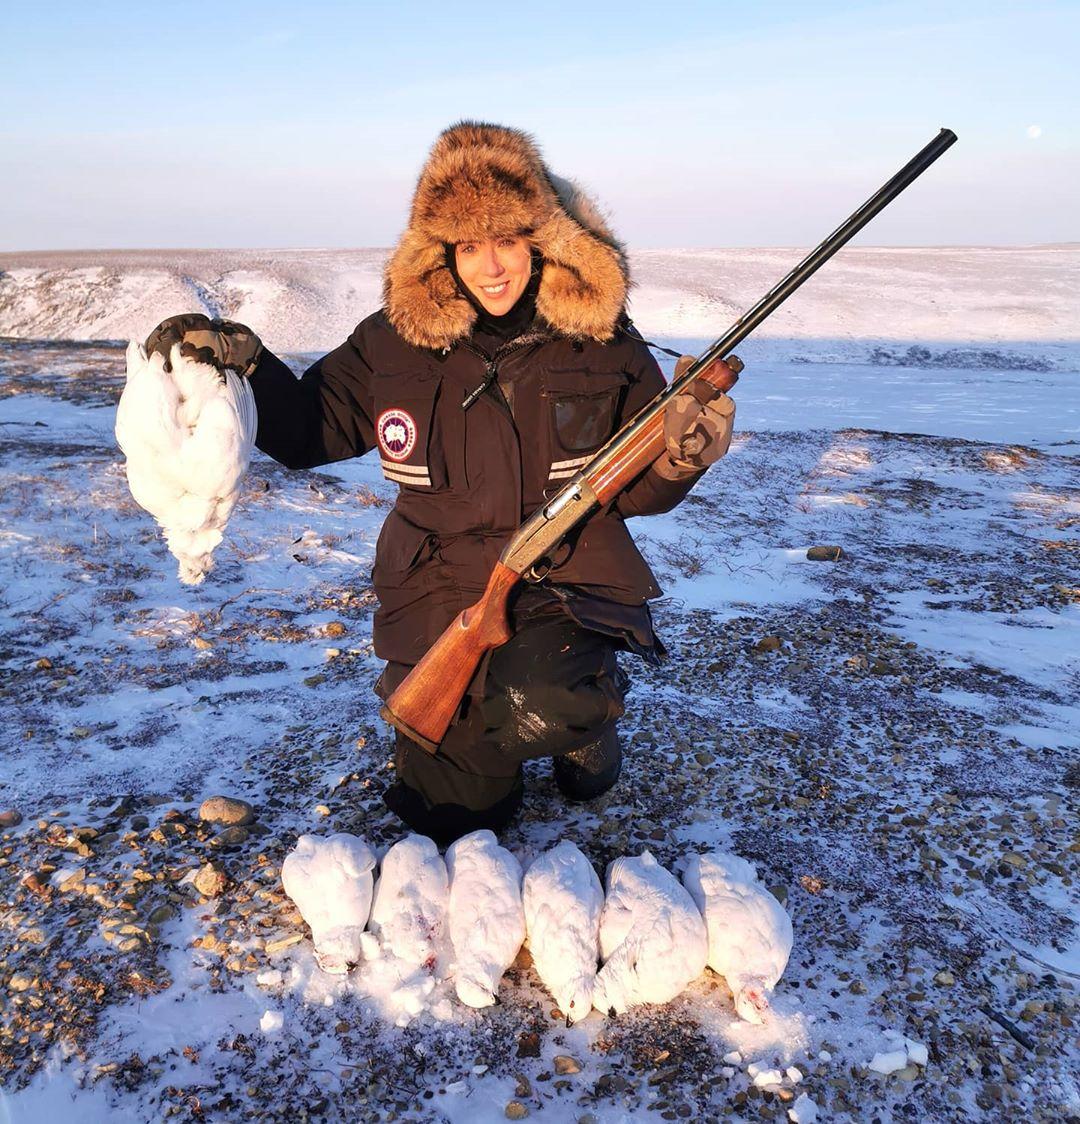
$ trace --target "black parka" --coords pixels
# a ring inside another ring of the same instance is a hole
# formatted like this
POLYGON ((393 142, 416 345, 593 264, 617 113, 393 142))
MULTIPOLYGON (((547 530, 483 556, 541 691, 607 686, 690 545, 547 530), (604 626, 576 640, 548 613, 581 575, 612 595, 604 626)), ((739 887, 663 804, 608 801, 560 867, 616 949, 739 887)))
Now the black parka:
MULTIPOLYGON (((663 375, 647 347, 624 320, 610 342, 568 338, 545 326, 500 347, 492 356, 466 337, 438 350, 407 344, 381 310, 359 324, 346 342, 316 362, 299 380, 279 358, 265 350, 251 379, 259 416, 257 447, 290 468, 312 468, 378 450, 385 476, 399 486, 396 502, 380 533, 372 579, 379 603, 374 622, 374 645, 377 656, 397 664, 414 665, 460 611, 477 600, 509 536, 546 498, 550 498, 620 426, 663 388, 663 375), (495 370, 495 381, 467 410, 462 401, 495 370)), ((549 579, 620 606, 640 606, 661 593, 656 580, 632 540, 623 519, 669 510, 684 497, 698 477, 672 482, 648 468, 611 505, 592 516, 549 579)))

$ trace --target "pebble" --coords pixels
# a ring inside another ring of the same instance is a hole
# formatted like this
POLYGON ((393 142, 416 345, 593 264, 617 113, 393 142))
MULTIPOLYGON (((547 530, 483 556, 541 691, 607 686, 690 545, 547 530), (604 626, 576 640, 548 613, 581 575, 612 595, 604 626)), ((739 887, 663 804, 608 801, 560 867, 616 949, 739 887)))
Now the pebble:
POLYGON ((228 847, 240 845, 249 838, 250 833, 247 827, 237 825, 226 828, 211 839, 211 845, 219 847, 228 847))
POLYGON ((741 1064, 742 1060, 742 1056, 740 1052, 736 1051, 732 1051, 724 1055, 722 1061, 729 1066, 736 1066, 741 1064))
POLYGON ((199 809, 198 818, 204 822, 232 826, 246 826, 254 820, 254 807, 246 801, 219 795, 205 799, 199 809))
POLYGON ((556 1055, 553 1060, 555 1074, 562 1076, 576 1074, 581 1072, 580 1064, 572 1057, 568 1055, 556 1055))
POLYGON ((520 1120, 529 1116, 529 1110, 522 1102, 515 1100, 511 1100, 505 1107, 504 1114, 507 1119, 514 1120, 520 1120))
POLYGON ((16 809, 13 808, 0 812, 0 829, 7 829, 17 826, 22 823, 23 818, 22 814, 16 809))
POLYGON ((842 548, 838 545, 818 545, 809 548, 806 553, 806 558, 811 561, 827 561, 831 562, 839 560, 843 555, 842 548))
POLYGON ((801 1094, 788 1109, 787 1113, 789 1120, 796 1124, 811 1124, 818 1119, 818 1105, 806 1094, 801 1094))
POLYGON ((226 888, 227 880, 224 870, 220 863, 212 862, 207 862, 199 869, 193 880, 194 887, 205 897, 212 898, 220 896, 226 888))
POLYGON ((264 950, 267 954, 273 954, 284 950, 301 942, 304 938, 302 933, 296 932, 266 943, 264 950))
POLYGON ((888 1075, 897 1072, 905 1067, 908 1063, 906 1048, 876 1053, 867 1067, 871 1070, 884 1075, 888 1075))
POLYGON ((783 1072, 778 1069, 763 1069, 753 1075, 753 1084, 760 1088, 772 1085, 779 1085, 783 1079, 783 1072))
POLYGON ((934 979, 937 984, 944 987, 951 987, 956 983, 954 975, 949 970, 941 970, 935 974, 934 979))
POLYGON ((15 992, 23 992, 33 987, 35 983, 34 979, 30 976, 22 973, 16 973, 11 976, 8 985, 8 990, 15 992))

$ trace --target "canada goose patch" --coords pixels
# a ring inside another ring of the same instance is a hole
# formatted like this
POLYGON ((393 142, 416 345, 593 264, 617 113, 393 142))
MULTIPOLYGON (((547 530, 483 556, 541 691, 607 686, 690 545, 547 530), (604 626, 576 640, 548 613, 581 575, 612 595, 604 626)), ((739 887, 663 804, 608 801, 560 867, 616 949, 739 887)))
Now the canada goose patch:
POLYGON ((414 418, 407 412, 399 408, 392 408, 382 412, 378 418, 376 428, 378 442, 383 452, 393 461, 403 461, 408 457, 415 447, 417 436, 417 427, 414 418))

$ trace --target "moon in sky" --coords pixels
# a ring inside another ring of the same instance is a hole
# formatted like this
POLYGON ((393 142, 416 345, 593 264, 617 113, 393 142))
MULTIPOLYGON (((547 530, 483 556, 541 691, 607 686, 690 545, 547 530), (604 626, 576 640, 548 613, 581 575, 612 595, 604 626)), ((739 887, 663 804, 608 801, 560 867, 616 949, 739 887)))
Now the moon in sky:
POLYGON ((1026 130, 1028 138, 1035 139, 1040 137, 1042 133, 1042 128, 1038 125, 1030 125, 1026 130))

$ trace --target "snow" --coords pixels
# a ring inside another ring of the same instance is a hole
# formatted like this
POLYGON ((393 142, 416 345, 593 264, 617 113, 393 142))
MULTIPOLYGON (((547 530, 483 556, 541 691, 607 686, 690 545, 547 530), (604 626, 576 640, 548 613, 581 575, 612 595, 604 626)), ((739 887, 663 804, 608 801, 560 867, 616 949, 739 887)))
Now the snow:
MULTIPOLYGON (((596 870, 646 846, 679 875, 690 853, 728 850, 753 861, 766 888, 784 890, 797 937, 765 1027, 739 1020, 724 982, 707 969, 669 1004, 566 1023, 526 951, 504 973, 496 1006, 466 1009, 449 979, 413 964, 369 931, 355 971, 335 978, 318 971, 304 922, 281 893, 280 864, 300 835, 356 834, 383 858, 405 832, 380 805, 394 750, 377 716, 368 570, 392 490, 370 459, 290 474, 256 453, 209 578, 197 589, 182 588, 152 520, 131 501, 112 431, 123 372, 123 347, 49 340, 141 337, 166 314, 199 308, 248 320, 299 369, 377 304, 382 251, 6 256, 0 262, 0 336, 0 385, 0 646, 10 749, 0 764, 5 806, 22 810, 0 878, 19 928, 4 931, 9 966, 45 965, 52 1019, 79 971, 108 977, 110 996, 90 1017, 81 1054, 54 1040, 26 1086, 18 1068, 5 1081, 5 1120, 143 1120, 228 1095, 221 1118, 251 1117, 328 1100, 331 1112, 473 1122, 500 1119, 513 1098, 544 1120, 637 1119, 662 1097, 709 1119, 752 1083, 744 1058, 801 1095, 774 1111, 793 1120, 978 1116, 987 1079, 1001 1083, 1009 1117, 1058 1119, 1076 1111, 1076 1044, 1057 1017, 1074 1010, 1080 946, 1073 852, 1080 687, 1076 564, 1080 398, 1075 298, 1080 248, 845 250, 764 330, 743 344, 737 433, 730 454, 674 513, 630 524, 666 590, 655 619, 675 658, 657 672, 630 664, 625 774, 604 807, 564 805, 543 762, 529 767, 525 813, 500 839, 524 868, 563 839, 573 841, 596 870), (102 935, 92 891, 142 865, 180 877, 146 884, 151 905, 166 888, 182 899, 146 950, 122 954, 102 935), (262 833, 224 849, 199 836, 193 812, 215 791, 251 801, 262 833), (70 830, 88 824, 108 835, 109 810, 128 792, 150 823, 78 855, 70 830), (200 901, 190 877, 206 857, 221 857, 234 883, 217 903, 200 901), (890 1052, 927 1071, 913 1082, 867 1078, 867 1060, 890 1052), (966 1067, 984 1048, 1031 1080, 1006 1082, 966 1067), (979 1008, 988 1004, 1046 1049, 1039 1061, 979 1008), (131 971, 167 974, 163 990, 142 994, 129 984, 131 971), (45 868, 50 904, 31 898, 19 880, 45 868), (806 547, 833 542, 845 551, 837 564, 807 561, 806 547), (581 1062, 581 1075, 539 1080, 567 1052, 581 1062), (151 844, 173 813, 189 834, 151 844), (856 1107, 839 1105, 833 1076, 851 1080, 856 1107), (539 1056, 517 1056, 524 1033, 537 1032, 539 1056), (1001 855, 1017 853, 1028 863, 1006 877, 1001 855), (282 1018, 276 1034, 259 1031, 266 1013, 282 1018), (36 926, 53 944, 23 946, 36 926), (765 635, 781 639, 777 651, 754 650, 765 635), (111 1071, 137 1054, 144 1070, 111 1071)), ((634 319, 647 336, 696 351, 794 263, 796 250, 637 253, 634 319)))

